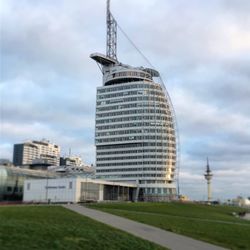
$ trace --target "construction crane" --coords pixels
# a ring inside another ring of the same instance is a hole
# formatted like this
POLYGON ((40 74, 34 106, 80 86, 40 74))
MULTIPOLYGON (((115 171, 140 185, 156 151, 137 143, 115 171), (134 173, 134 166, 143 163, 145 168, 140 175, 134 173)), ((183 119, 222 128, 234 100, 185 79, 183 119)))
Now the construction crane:
POLYGON ((117 60, 117 23, 112 14, 110 10, 110 0, 107 0, 107 13, 106 20, 107 28, 107 32, 106 51, 106 56, 115 60, 117 60))

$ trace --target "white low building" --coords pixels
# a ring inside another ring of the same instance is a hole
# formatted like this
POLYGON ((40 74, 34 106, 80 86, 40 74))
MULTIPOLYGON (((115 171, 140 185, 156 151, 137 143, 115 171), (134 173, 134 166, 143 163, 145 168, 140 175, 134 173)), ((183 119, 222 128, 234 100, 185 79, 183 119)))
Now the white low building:
POLYGON ((24 186, 24 190, 23 201, 26 202, 45 203, 49 202, 56 203, 65 203, 70 202, 74 203, 90 201, 120 200, 121 201, 134 201, 136 196, 137 184, 112 182, 78 177, 76 178, 71 178, 39 179, 30 179, 25 181, 24 186))
POLYGON ((246 198, 244 198, 240 196, 236 197, 238 198, 232 200, 232 204, 235 206, 244 207, 248 208, 246 207, 250 207, 250 197, 246 198))

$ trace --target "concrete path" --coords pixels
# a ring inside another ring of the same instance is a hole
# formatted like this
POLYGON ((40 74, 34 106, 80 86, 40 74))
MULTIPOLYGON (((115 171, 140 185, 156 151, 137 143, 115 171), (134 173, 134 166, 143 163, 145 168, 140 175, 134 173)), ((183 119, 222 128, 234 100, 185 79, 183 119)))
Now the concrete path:
POLYGON ((152 226, 137 222, 124 218, 114 215, 96 210, 87 208, 76 204, 62 205, 66 208, 93 219, 111 226, 127 232, 136 236, 144 239, 158 244, 164 247, 174 250, 221 250, 226 248, 220 247, 184 236, 180 235, 157 228, 152 226))
POLYGON ((250 213, 245 213, 247 214, 243 217, 241 218, 248 220, 250 220, 250 213))

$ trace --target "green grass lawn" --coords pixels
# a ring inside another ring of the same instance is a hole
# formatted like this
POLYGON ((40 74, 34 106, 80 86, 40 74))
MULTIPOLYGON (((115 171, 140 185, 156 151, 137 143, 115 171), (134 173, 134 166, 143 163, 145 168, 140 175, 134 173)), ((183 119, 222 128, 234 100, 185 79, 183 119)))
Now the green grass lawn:
POLYGON ((89 206, 92 208, 96 208, 101 210, 107 212, 121 216, 144 223, 152 225, 169 231, 188 236, 232 249, 250 249, 250 221, 243 220, 232 216, 232 212, 238 212, 244 210, 239 208, 226 206, 211 206, 196 204, 168 203, 111 203, 109 204, 94 204, 89 206))
POLYGON ((68 210, 60 206, 8 206, 4 207, 0 207, 0 250, 13 250, 34 249, 38 250, 61 249, 88 249, 99 250, 112 249, 116 250, 121 249, 123 250, 128 249, 166 249, 154 244, 108 226, 68 210))

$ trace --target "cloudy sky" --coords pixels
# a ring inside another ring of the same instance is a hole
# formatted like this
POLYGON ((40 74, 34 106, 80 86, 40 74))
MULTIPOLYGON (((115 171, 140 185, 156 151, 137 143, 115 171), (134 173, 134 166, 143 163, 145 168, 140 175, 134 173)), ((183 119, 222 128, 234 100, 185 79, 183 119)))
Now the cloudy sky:
MULTIPOLYGON (((120 25, 161 74, 172 100, 177 115, 181 145, 181 159, 180 182, 181 192, 195 199, 206 199, 206 187, 203 175, 208 155, 214 175, 213 182, 213 197, 225 199, 239 195, 250 196, 250 14, 250 0, 212 0, 208 1, 190 0, 129 0, 125 1, 111 0, 112 12, 120 25)), ((12 158, 13 144, 30 139, 46 138, 61 146, 63 155, 67 154, 70 147, 73 154, 82 156, 85 162, 94 164, 95 158, 94 135, 95 113, 95 99, 96 87, 101 85, 101 75, 96 63, 89 58, 89 54, 96 52, 105 53, 105 0, 93 0, 89 1, 75 0, 36 1, 30 0, 1 0, 0 14, 1 18, 1 69, 0 96, 1 100, 0 149, 0 158, 12 158)), ((120 61, 135 66, 149 66, 120 32, 118 36, 118 57, 120 61)))

